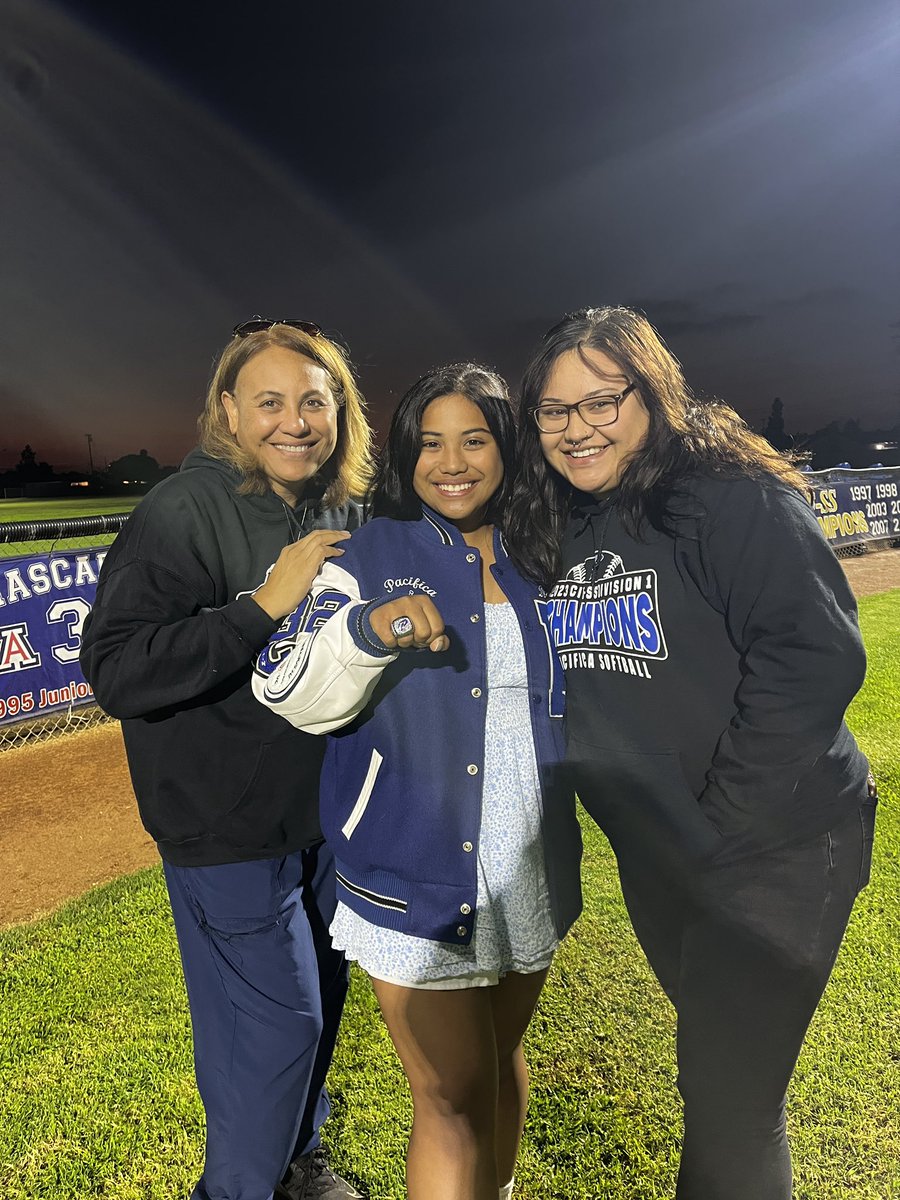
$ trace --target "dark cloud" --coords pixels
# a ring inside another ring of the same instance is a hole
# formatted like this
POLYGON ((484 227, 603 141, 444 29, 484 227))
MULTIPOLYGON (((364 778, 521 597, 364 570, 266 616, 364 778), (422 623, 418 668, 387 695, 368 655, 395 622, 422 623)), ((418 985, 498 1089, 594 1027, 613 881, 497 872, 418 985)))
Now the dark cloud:
POLYGON ((645 298, 635 301, 635 306, 647 314, 650 319, 666 337, 697 336, 710 336, 747 328, 760 324, 765 318, 763 313, 737 312, 714 312, 699 301, 645 298))
POLYGON ((515 379, 541 333, 578 305, 630 301, 644 308, 682 358, 693 384, 753 409, 780 393, 810 428, 843 411, 852 393, 862 420, 895 411, 896 355, 891 320, 897 317, 896 205, 900 176, 895 104, 898 63, 894 0, 817 0, 815 21, 781 0, 730 6, 711 0, 665 6, 651 0, 528 5, 505 0, 471 9, 400 0, 388 5, 281 5, 276 20, 247 21, 245 7, 223 0, 178 4, 123 5, 120 0, 0 0, 0 226, 11 231, 0 276, 2 379, 30 402, 14 441, 30 437, 28 421, 49 419, 78 462, 89 430, 98 453, 113 458, 144 445, 161 461, 175 461, 189 446, 210 360, 236 321, 254 313, 304 316, 340 330, 351 346, 380 427, 397 397, 420 372, 441 361, 477 357, 515 379))
POLYGON ((772 303, 772 308, 785 309, 803 309, 811 306, 826 305, 852 305, 858 303, 863 297, 863 289, 846 286, 829 286, 806 290, 797 294, 779 298, 772 303))

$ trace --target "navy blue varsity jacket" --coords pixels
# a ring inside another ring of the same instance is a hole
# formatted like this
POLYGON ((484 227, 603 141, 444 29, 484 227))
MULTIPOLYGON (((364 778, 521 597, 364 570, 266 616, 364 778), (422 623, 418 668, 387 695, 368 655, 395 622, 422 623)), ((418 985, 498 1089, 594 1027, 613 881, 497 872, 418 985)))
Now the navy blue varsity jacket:
MULTIPOLYGON (((320 787, 321 825, 336 857, 339 899, 371 923, 417 936, 458 944, 470 942, 476 918, 476 873, 485 749, 486 661, 480 557, 453 525, 426 507, 420 521, 373 520, 354 533, 340 558, 326 561, 306 600, 283 623, 257 661, 252 689, 259 700, 306 732, 330 733, 320 787), (442 653, 385 650, 365 620, 371 604, 416 592, 430 596, 443 617, 451 647, 442 653)), ((517 615, 525 647, 533 739, 542 786, 543 830, 548 884, 555 925, 561 937, 579 914, 581 841, 572 792, 561 775, 564 756, 562 671, 536 608, 539 590, 516 571, 499 535, 495 534, 495 564, 491 569, 517 615)))

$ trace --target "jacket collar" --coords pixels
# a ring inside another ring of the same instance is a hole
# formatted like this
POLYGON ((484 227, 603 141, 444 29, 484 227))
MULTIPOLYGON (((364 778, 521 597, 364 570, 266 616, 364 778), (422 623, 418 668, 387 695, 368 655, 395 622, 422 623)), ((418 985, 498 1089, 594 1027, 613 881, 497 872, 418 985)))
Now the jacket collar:
MULTIPOLYGON (((463 535, 455 525, 426 504, 422 503, 422 516, 419 526, 425 535, 446 545, 451 546, 461 547, 466 545, 463 535)), ((494 550, 496 558, 502 555, 505 559, 509 554, 499 531, 495 526, 494 533, 494 550)))

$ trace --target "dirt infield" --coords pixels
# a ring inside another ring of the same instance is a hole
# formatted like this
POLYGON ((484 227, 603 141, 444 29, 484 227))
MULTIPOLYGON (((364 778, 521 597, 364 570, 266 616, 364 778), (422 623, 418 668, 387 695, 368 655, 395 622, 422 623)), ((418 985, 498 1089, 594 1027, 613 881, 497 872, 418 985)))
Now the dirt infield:
POLYGON ((858 598, 884 591, 900 588, 900 548, 879 551, 841 560, 844 568, 854 592, 858 598))
POLYGON ((139 823, 125 757, 120 727, 114 723, 0 753, 0 877, 5 881, 0 896, 0 924, 13 923, 44 914, 93 886, 158 861, 155 845, 139 823))
MULTIPOLYGON (((15 923, 42 915, 94 886, 159 861, 154 844, 138 821, 119 725, 110 724, 43 743, 0 752, 0 875, 5 885, 0 892, 0 925, 15 923)), ((858 597, 900 587, 900 548, 842 561, 858 597)))

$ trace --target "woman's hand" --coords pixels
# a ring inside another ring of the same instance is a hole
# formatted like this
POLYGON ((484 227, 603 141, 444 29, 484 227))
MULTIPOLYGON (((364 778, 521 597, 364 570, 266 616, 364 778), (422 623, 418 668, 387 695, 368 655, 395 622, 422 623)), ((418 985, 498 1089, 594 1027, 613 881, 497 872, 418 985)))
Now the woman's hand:
POLYGON ((273 619, 280 621, 297 607, 307 594, 323 562, 328 558, 342 555, 344 551, 336 544, 351 537, 348 531, 322 529, 314 531, 283 549, 264 582, 253 594, 254 601, 273 619))
POLYGON ((394 649, 429 649, 435 652, 446 650, 449 646, 449 638, 445 632, 443 618, 429 597, 421 594, 414 594, 378 606, 370 611, 369 620, 373 631, 387 648, 394 649), (392 625, 401 618, 407 618, 412 627, 408 632, 398 635, 392 625))

